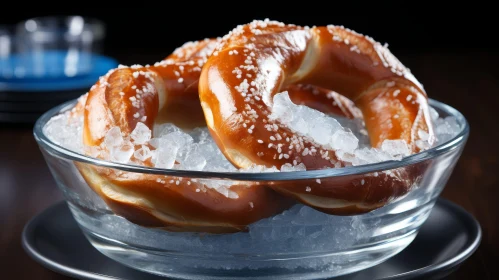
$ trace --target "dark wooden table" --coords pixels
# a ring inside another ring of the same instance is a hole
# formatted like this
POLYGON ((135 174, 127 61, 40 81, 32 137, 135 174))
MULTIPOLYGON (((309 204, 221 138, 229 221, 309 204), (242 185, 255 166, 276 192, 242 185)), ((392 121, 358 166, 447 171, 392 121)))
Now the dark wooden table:
MULTIPOLYGON (((499 219, 498 142, 499 97, 499 55, 476 51, 458 53, 398 54, 401 59, 423 83, 429 95, 433 98, 451 105, 461 111, 467 118, 471 126, 471 136, 442 196, 462 206, 478 219, 483 229, 483 238, 479 249, 448 279, 499 279, 499 273, 495 271, 496 261, 499 257, 498 224, 499 219)), ((0 125, 0 279, 68 279, 63 276, 46 269, 28 257, 21 247, 21 231, 26 222, 32 217, 53 203, 62 199, 61 193, 57 189, 32 135, 32 125, 0 125)), ((138 63, 147 64, 158 60, 167 54, 137 57, 132 61, 125 55, 116 57, 124 64, 138 63)))

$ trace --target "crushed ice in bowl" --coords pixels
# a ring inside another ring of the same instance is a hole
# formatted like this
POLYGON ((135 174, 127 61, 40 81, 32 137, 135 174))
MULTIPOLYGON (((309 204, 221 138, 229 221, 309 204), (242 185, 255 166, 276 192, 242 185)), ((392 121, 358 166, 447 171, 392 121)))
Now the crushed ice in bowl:
MULTIPOLYGON (((104 139, 104 152, 95 147, 85 147, 82 142, 83 117, 72 118, 69 111, 52 117, 44 127, 44 132, 50 140, 66 148, 79 153, 86 151, 95 156, 102 155, 104 159, 120 163, 139 164, 146 161, 150 161, 153 167, 171 169, 204 171, 233 172, 285 172, 307 170, 303 164, 289 165, 283 165, 280 169, 261 166, 253 166, 243 169, 237 169, 227 160, 214 141, 206 127, 199 127, 189 131, 183 130, 172 123, 156 124, 152 131, 142 122, 138 122, 129 137, 123 137, 119 127, 112 127, 107 133, 104 139)), ((390 160, 400 160, 410 154, 410 148, 404 140, 385 140, 379 149, 370 147, 368 141, 359 131, 366 128, 359 126, 359 120, 327 115, 317 110, 301 105, 296 105, 291 101, 287 92, 283 92, 275 95, 271 114, 269 119, 278 121, 282 124, 290 127, 294 132, 307 137, 323 147, 335 150, 340 159, 355 166, 360 165, 390 160)), ((435 108, 430 108, 430 114, 434 125, 437 138, 437 144, 447 141, 459 133, 461 127, 455 118, 451 116, 441 118, 435 108)), ((428 137, 424 131, 418 131, 420 139, 417 145, 425 146, 428 137)))
MULTIPOLYGON (((51 118, 44 127, 44 133, 54 142, 70 150, 114 162, 135 165, 147 165, 155 168, 215 172, 246 172, 250 173, 306 171, 306 167, 303 163, 285 164, 280 168, 255 165, 239 169, 232 165, 217 146, 207 127, 200 127, 190 130, 184 130, 172 123, 155 124, 152 131, 140 121, 128 137, 124 137, 119 127, 109 129, 100 148, 83 146, 82 135, 83 117, 75 117, 69 111, 51 118)), ((404 140, 385 140, 379 149, 370 147, 368 138, 351 129, 363 130, 358 119, 350 119, 328 115, 311 108, 291 102, 287 92, 275 94, 272 113, 268 118, 289 126, 296 133, 306 137, 328 149, 333 149, 341 161, 356 166, 394 160, 401 160, 410 154, 410 148, 404 140)), ((441 118, 435 109, 430 108, 430 114, 435 127, 437 144, 447 141, 462 130, 454 116, 441 118)), ((200 181, 205 187, 213 189, 230 198, 239 197, 230 188, 236 181, 205 179, 200 181)), ((418 131, 420 138, 415 145, 425 146, 428 136, 422 131, 418 131)))

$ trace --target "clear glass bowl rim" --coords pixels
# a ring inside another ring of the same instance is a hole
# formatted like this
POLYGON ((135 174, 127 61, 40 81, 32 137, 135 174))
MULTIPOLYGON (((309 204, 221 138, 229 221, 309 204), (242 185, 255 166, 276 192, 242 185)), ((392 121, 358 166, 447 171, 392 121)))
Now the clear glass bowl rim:
POLYGON ((50 118, 73 107, 78 100, 74 99, 54 107, 40 116, 37 120, 33 129, 34 137, 40 147, 41 148, 65 159, 119 170, 129 172, 160 175, 193 178, 203 178, 207 179, 253 181, 279 181, 313 179, 328 178, 346 176, 359 175, 404 167, 435 158, 458 148, 467 141, 470 129, 469 124, 464 116, 456 109, 448 105, 430 98, 429 102, 432 107, 445 112, 451 116, 456 117, 459 123, 463 125, 462 129, 456 136, 449 140, 423 152, 411 155, 399 161, 387 161, 371 164, 338 168, 315 170, 284 172, 264 172, 260 173, 248 172, 223 172, 201 171, 169 169, 156 168, 119 163, 97 159, 67 149, 51 141, 43 132, 43 128, 50 118))

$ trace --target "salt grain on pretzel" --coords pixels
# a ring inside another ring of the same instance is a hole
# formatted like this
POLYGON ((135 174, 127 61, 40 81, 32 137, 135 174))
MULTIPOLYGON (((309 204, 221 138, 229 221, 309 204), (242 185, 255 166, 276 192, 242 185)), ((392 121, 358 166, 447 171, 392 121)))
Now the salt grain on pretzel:
MULTIPOLYGON (((248 169, 258 166, 276 167, 284 171, 337 167, 353 164, 357 156, 319 144, 312 135, 302 135, 272 108, 279 104, 289 105, 290 101, 324 112, 351 118, 364 118, 373 146, 397 145, 384 140, 403 139, 414 153, 431 144, 434 137, 428 118, 426 95, 415 79, 384 47, 365 37, 340 27, 307 28, 268 21, 257 21, 237 28, 223 38, 187 43, 164 60, 151 66, 120 66, 101 78, 74 110, 74 114, 84 114, 83 136, 90 155, 99 157, 99 147, 106 146, 105 139, 134 139, 120 146, 122 159, 141 165, 169 168, 171 163, 157 151, 154 160, 150 155, 156 146, 143 135, 133 135, 137 129, 152 130, 155 125, 170 122, 187 129, 207 124, 220 150, 237 168, 248 169), (287 95, 277 95, 281 91, 286 91, 287 95)), ((78 163, 78 167, 86 181, 116 213, 138 224, 181 231, 228 232, 244 230, 247 225, 280 212, 298 200, 324 212, 335 214, 363 213, 381 206, 391 199, 405 194, 422 171, 403 169, 364 175, 289 182, 243 183, 218 189, 208 187, 201 180, 124 172, 78 163)))
MULTIPOLYGON (((135 143, 121 146, 129 150, 121 151, 125 159, 132 155, 132 161, 141 165, 161 167, 160 161, 152 162, 151 153, 155 148, 146 142, 151 138, 139 139, 133 135, 142 127, 152 130, 155 124, 170 122, 188 128, 205 125, 197 88, 201 68, 204 64, 219 40, 212 39, 187 43, 164 60, 151 66, 144 67, 136 65, 130 67, 122 66, 112 70, 100 79, 85 97, 80 99, 72 114, 84 116, 84 142, 89 148, 101 147, 105 141, 114 132, 130 137, 135 143)), ((86 181, 106 202, 116 213, 138 224, 155 227, 163 227, 171 231, 233 232, 242 230, 250 223, 280 212, 294 203, 291 199, 280 196, 272 190, 260 184, 244 184, 232 186, 229 188, 211 189, 196 181, 173 177, 117 172, 112 172, 108 169, 78 163, 77 165, 86 181)), ((343 98, 339 103, 345 105, 330 105, 330 110, 340 115, 354 116, 346 113, 354 110, 349 101, 343 98)), ((299 102, 304 93, 317 89, 313 87, 290 89, 299 102)), ((89 149, 89 154, 93 156, 103 152, 89 149)), ((120 156, 113 159, 120 162, 120 156)), ((302 100, 307 104, 308 100, 302 100)))
MULTIPOLYGON (((141 126, 146 130, 152 130, 155 124, 170 122, 188 128, 204 125, 204 116, 199 102, 197 86, 201 68, 219 40, 204 40, 197 42, 187 43, 164 60, 152 66, 144 66, 118 67, 102 77, 86 96, 86 100, 82 98, 75 110, 74 114, 82 113, 84 118, 83 136, 85 145, 89 147, 101 147, 105 154, 105 148, 113 145, 113 139, 121 139, 125 136, 133 140, 135 144, 123 145, 130 151, 120 151, 119 155, 125 154, 127 159, 133 153, 132 159, 135 163, 147 166, 155 166, 149 154, 156 148, 146 141, 151 138, 140 139, 133 135, 141 126), (118 134, 114 138, 110 136, 115 129, 118 134)), ((218 188, 209 188, 195 179, 183 179, 179 177, 120 172, 106 168, 77 163, 78 168, 86 181, 106 202, 116 214, 120 215, 135 223, 145 226, 164 228, 171 231, 200 231, 217 233, 242 231, 250 223, 278 213, 294 203, 289 199, 284 199, 269 188, 263 186, 243 184, 218 188)), ((161 166, 161 153, 157 151, 156 166, 161 166)), ((95 153, 95 149, 90 149, 91 153, 95 153)))
MULTIPOLYGON (((303 163, 307 170, 349 166, 356 156, 347 144, 337 148, 333 147, 343 139, 342 135, 328 135, 329 146, 313 137, 318 131, 308 131, 305 123, 291 127, 285 112, 272 111, 276 97, 283 99, 287 95, 277 95, 293 84, 307 84, 338 92, 351 100, 361 110, 372 146, 379 149, 384 145, 392 145, 393 141, 403 141, 411 153, 415 153, 434 143, 435 139, 430 117, 427 95, 417 80, 387 48, 372 39, 340 26, 332 26, 308 28, 271 21, 255 21, 248 24, 239 26, 224 37, 204 66, 199 83, 200 98, 208 126, 215 140, 226 157, 237 167, 244 168, 255 165, 280 168, 286 165, 296 166, 303 163), (290 143, 275 138, 276 133, 290 139, 290 143), (419 131, 426 136, 421 140, 419 131), (426 146, 419 144, 423 140, 426 146)), ((319 210, 334 214, 344 214, 365 212, 379 207, 388 201, 407 192, 422 172, 411 168, 383 172, 378 176, 368 175, 325 179, 310 190, 300 182, 274 183, 273 188, 319 210)), ((312 100, 321 94, 309 96, 312 100)))

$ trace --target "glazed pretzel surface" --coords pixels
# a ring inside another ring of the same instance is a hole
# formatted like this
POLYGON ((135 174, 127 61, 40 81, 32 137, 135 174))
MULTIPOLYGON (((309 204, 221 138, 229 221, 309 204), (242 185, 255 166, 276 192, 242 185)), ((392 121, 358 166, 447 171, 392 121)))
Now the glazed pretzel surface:
MULTIPOLYGON (((257 21, 239 27, 223 38, 186 43, 161 62, 149 66, 118 67, 101 78, 78 105, 76 112, 84 115, 83 141, 89 148, 102 146, 105 136, 112 127, 119 127, 123 136, 128 137, 140 122, 153 130, 155 124, 171 122, 186 129, 207 125, 220 150, 237 168, 247 168, 255 164, 270 167, 303 164, 308 170, 348 165, 339 158, 334 150, 326 149, 277 122, 269 120, 274 94, 287 90, 292 101, 325 112, 349 118, 364 118, 372 145, 377 148, 386 139, 404 139, 413 152, 418 152, 418 130, 424 131, 428 136, 429 142, 433 142, 433 132, 429 120, 425 93, 414 77, 386 49, 369 38, 340 27, 307 28, 266 21, 257 21)), ((337 214, 350 214, 363 213, 382 206, 391 200, 406 194, 421 173, 421 168, 401 169, 380 173, 313 180, 270 182, 242 182, 230 186, 229 196, 206 187, 201 181, 175 177, 123 172, 82 164, 77 164, 85 180, 106 202, 116 213, 138 224, 176 231, 231 232, 244 230, 247 225, 280 212, 299 201, 326 213, 337 214)), ((142 161, 132 157, 132 161, 140 165, 153 166, 152 158, 142 161)), ((99 157, 91 148, 87 154, 99 157)))
MULTIPOLYGON (((186 180, 180 177, 152 175, 118 171, 79 163, 78 168, 86 181, 106 202, 113 211, 133 222, 144 226, 165 228, 170 231, 195 231, 219 233, 236 232, 244 229, 246 225, 265 217, 278 213, 291 205, 292 201, 282 198, 268 188, 252 185, 231 186, 228 197, 213 189, 207 188, 196 180, 186 180)), ((204 40, 186 44, 162 61, 152 66, 142 66, 122 67, 113 70, 103 77, 98 82, 89 92, 84 105, 84 143, 90 147, 94 147, 102 145, 109 130, 114 127, 119 127, 123 136, 129 136, 138 123, 143 123, 152 130, 155 124, 166 122, 175 122, 180 126, 192 127, 204 121, 198 97, 197 84, 201 68, 217 42, 216 40, 204 40)), ((138 164, 153 166, 151 157, 144 162, 133 158, 138 164)), ((151 150, 155 148, 147 144, 151 150)))
MULTIPOLYGON (((228 197, 212 189, 208 188, 200 181, 170 176, 159 176, 124 172, 78 163, 77 165, 86 182, 104 199, 114 212, 137 224, 153 227, 160 227, 173 231, 197 231, 219 233, 240 231, 253 222, 280 212, 292 205, 294 201, 278 194, 270 188, 258 183, 244 183, 232 186, 228 197)), ((203 112, 200 105, 197 87, 201 68, 220 39, 210 39, 184 44, 164 60, 151 66, 142 66, 120 67, 111 71, 100 79, 85 98, 81 98, 73 114, 84 116, 84 142, 89 147, 97 147, 102 145, 109 130, 114 127, 119 127, 123 136, 129 136, 138 123, 142 123, 154 130, 154 124, 171 122, 187 129, 198 126, 205 126, 203 112)), ((350 118, 362 117, 351 101, 333 92, 311 86, 292 85, 289 89, 293 99, 297 102, 323 108, 329 112, 350 118), (320 91, 327 104, 308 98, 320 91)), ((147 166, 154 166, 150 158, 143 162, 132 157, 132 161, 147 166)), ((101 156, 90 149, 88 153, 97 157, 101 156)))
MULTIPOLYGON (((334 26, 308 28, 269 21, 255 21, 249 24, 239 26, 225 36, 203 68, 199 84, 200 98, 209 129, 224 154, 236 167, 243 168, 254 165, 276 166, 304 164, 308 170, 348 166, 343 159, 350 155, 317 144, 314 140, 268 117, 272 114, 273 97, 290 85, 299 83, 312 85, 338 92, 354 102, 362 112, 372 146, 378 148, 387 140, 404 140, 413 154, 425 147, 417 144, 426 141, 430 147, 435 141, 426 93, 421 85, 405 66, 383 46, 372 39, 342 27, 334 26)), ((356 213, 373 209, 406 192, 418 178, 421 173, 419 169, 408 168, 384 172, 369 176, 331 178, 315 184, 295 182, 275 183, 272 187, 283 194, 293 196, 302 202, 322 211, 335 214, 356 213)))

